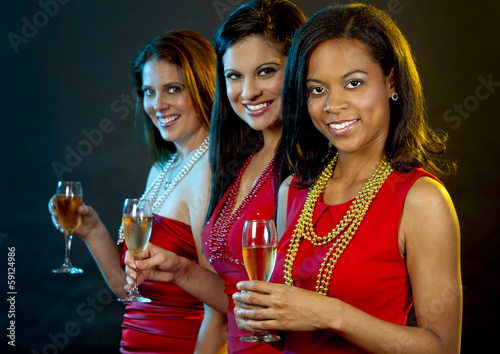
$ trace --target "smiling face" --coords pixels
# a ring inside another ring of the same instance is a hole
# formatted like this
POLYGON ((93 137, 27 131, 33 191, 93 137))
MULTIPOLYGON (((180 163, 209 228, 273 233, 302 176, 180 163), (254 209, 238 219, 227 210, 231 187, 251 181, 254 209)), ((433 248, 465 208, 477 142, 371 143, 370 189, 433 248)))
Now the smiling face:
POLYGON ((322 43, 313 51, 308 65, 307 84, 309 93, 308 104, 308 110, 315 126, 323 135, 329 139, 340 152, 353 152, 369 148, 384 149, 389 130, 390 110, 389 100, 391 93, 395 91, 392 70, 388 77, 384 75, 380 66, 368 53, 366 45, 362 41, 351 39, 333 39, 322 43))
POLYGON ((164 60, 158 60, 153 58, 147 61, 144 65, 142 73, 142 78, 143 82, 142 89, 144 93, 143 107, 156 127, 160 132, 164 140, 173 142, 176 144, 188 144, 193 138, 205 133, 204 129, 195 113, 190 94, 186 85, 184 71, 176 65, 164 60))
POLYGON ((258 130, 264 130, 273 126, 281 121, 281 98, 287 58, 277 49, 275 44, 260 37, 249 37, 230 46, 223 56, 224 75, 226 80, 227 96, 234 111, 252 128, 258 130))

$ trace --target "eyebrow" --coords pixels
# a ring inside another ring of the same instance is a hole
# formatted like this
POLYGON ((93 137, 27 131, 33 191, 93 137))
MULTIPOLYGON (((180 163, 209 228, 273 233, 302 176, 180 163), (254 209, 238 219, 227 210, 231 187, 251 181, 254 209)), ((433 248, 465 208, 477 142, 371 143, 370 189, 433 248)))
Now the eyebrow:
MULTIPOLYGON (((348 77, 353 74, 358 73, 360 73, 368 75, 369 74, 365 71, 358 69, 357 70, 353 70, 343 75, 342 76, 343 80, 344 79, 348 77)), ((323 81, 319 80, 313 78, 311 78, 306 80, 306 83, 310 82, 323 83, 321 82, 323 81)))
POLYGON ((259 69, 264 66, 271 65, 282 66, 282 64, 278 62, 272 61, 274 62, 266 62, 261 64, 256 68, 259 69))
POLYGON ((351 75, 356 73, 360 73, 368 75, 369 74, 365 71, 358 69, 354 70, 353 70, 343 75, 342 78, 346 78, 351 75))
POLYGON ((312 78, 311 79, 307 79, 306 82, 306 83, 313 82, 318 83, 322 83, 322 81, 312 78))
MULTIPOLYGON (((273 61, 269 62, 266 62, 258 65, 256 69, 257 72, 260 69, 265 66, 271 65, 283 67, 283 66, 281 63, 273 61)), ((228 68, 224 70, 224 74, 229 71, 234 71, 238 72, 238 70, 230 68, 228 68)))
MULTIPOLYGON (((182 83, 178 82, 172 82, 162 85, 162 87, 179 86, 185 86, 182 83)), ((142 85, 143 90, 145 88, 149 88, 152 86, 148 85, 142 85)))

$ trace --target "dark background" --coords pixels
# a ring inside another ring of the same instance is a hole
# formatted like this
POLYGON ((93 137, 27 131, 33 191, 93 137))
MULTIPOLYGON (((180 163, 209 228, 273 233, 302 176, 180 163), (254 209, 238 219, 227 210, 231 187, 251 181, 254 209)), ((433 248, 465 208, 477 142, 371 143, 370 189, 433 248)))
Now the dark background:
MULTIPOLYGON (((50 272, 63 261, 63 236, 53 228, 47 209, 47 202, 54 192, 58 179, 82 180, 85 202, 96 208, 114 236, 118 228, 123 198, 142 195, 150 164, 139 125, 135 124, 130 66, 139 48, 155 36, 172 29, 192 29, 212 40, 216 28, 242 0, 118 1, 39 0, 0 3, 0 61, 1 67, 0 122, 0 295, 6 299, 0 302, 0 343, 11 352, 28 353, 55 353, 118 352, 123 307, 111 294, 84 243, 79 238, 73 241, 72 262, 86 271, 80 275, 55 275, 50 272), (9 331, 7 273, 9 247, 15 247, 15 347, 7 345, 9 331)), ((496 306, 499 294, 497 205, 499 194, 497 174, 500 88, 498 16, 500 12, 500 1, 456 1, 376 0, 367 2, 388 12, 400 26, 415 51, 428 105, 430 123, 433 128, 447 130, 451 138, 449 153, 459 164, 459 172, 455 178, 445 182, 457 208, 462 230, 462 270, 464 290, 463 352, 477 352, 480 345, 495 341, 499 322, 496 306)), ((309 16, 328 5, 330 0, 296 0, 296 4, 309 16)))

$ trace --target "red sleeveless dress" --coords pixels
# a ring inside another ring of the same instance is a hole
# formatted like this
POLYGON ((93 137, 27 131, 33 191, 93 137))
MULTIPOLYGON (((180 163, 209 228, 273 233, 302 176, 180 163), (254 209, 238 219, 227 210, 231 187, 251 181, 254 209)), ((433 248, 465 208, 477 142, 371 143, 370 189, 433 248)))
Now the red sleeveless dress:
MULTIPOLYGON (((272 174, 271 174, 245 209, 237 220, 231 227, 228 234, 227 244, 224 251, 224 257, 213 260, 212 265, 215 270, 225 281, 225 292, 228 297, 229 306, 227 315, 228 319, 227 331, 228 337, 228 343, 227 345, 228 353, 257 353, 261 354, 272 353, 282 353, 266 343, 248 343, 239 341, 239 337, 250 334, 240 330, 236 324, 234 314, 234 304, 231 296, 237 291, 236 284, 240 281, 249 279, 244 266, 242 254, 242 233, 244 221, 250 219, 274 219, 275 208, 276 208, 272 174)), ((216 218, 223 208, 229 195, 232 186, 231 185, 219 202, 212 216, 204 228, 202 235, 202 240, 203 250, 206 256, 209 260, 214 256, 209 246, 210 242, 210 237, 216 218)))
MULTIPOLYGON (((377 318, 404 326, 413 301, 410 281, 406 268, 406 263, 399 251, 398 240, 398 230, 401 213, 408 190, 418 178, 424 176, 435 177, 420 169, 407 173, 392 172, 375 198, 357 232, 339 259, 331 277, 328 296, 337 298, 377 318)), ((332 331, 319 330, 306 332, 284 332, 284 353, 361 353, 365 352, 332 331)), ((317 276, 322 262, 332 243, 318 248, 302 238, 299 251, 293 266, 292 275, 295 286, 315 292, 317 276)), ((283 274, 283 265, 294 228, 300 214, 309 190, 290 187, 288 196, 287 229, 279 243, 276 265, 271 282, 284 283, 283 274)), ((317 235, 327 235, 344 216, 353 201, 331 206, 323 203, 320 196, 316 204, 313 221, 317 235)))
MULTIPOLYGON (((183 353, 190 354, 194 352, 199 329, 203 319, 203 303, 174 284, 147 280, 139 286, 139 292, 144 296, 154 300, 150 303, 130 303, 125 306, 120 353, 183 353)), ((171 251, 198 264, 197 253, 190 226, 183 223, 154 214, 151 238, 150 242, 158 246, 171 251)), ((126 249, 125 245, 122 254, 122 265, 126 249)))

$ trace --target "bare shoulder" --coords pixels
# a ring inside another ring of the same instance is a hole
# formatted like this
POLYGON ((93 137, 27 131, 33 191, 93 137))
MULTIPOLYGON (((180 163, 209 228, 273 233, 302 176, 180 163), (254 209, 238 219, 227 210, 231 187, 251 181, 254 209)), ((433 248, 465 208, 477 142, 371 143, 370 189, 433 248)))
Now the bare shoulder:
POLYGON ((147 182, 147 187, 149 187, 157 178, 162 171, 163 170, 163 166, 159 163, 158 162, 154 164, 153 165, 149 172, 147 182))
POLYGON ((278 196, 277 215, 277 219, 276 228, 277 226, 278 239, 280 239, 285 231, 286 227, 286 221, 288 198, 288 193, 293 176, 289 176, 284 180, 280 186, 278 196))
POLYGON ((211 171, 208 156, 206 155, 198 161, 189 173, 184 186, 183 187, 183 191, 184 197, 188 206, 189 207, 194 205, 197 209, 202 205, 208 204, 208 201, 210 197, 211 177, 211 171))
POLYGON ((193 236, 197 245, 198 252, 201 252, 201 241, 200 237, 204 224, 210 198, 210 189, 211 177, 209 160, 207 155, 206 155, 198 161, 189 174, 189 178, 186 182, 182 198, 185 198, 186 204, 189 211, 190 224, 191 224, 193 236))
POLYGON ((407 248, 412 245, 419 245, 432 247, 438 244, 443 245, 452 242, 456 242, 459 236, 459 227, 458 220, 454 206, 450 196, 445 187, 437 181, 429 177, 421 177, 413 184, 408 193, 405 202, 401 221, 400 236, 403 236, 407 248))
POLYGON ((409 208, 415 212, 426 214, 446 209, 454 209, 450 195, 444 186, 436 180, 429 177, 422 177, 417 179, 408 192, 405 203, 405 209, 409 208))
POLYGON ((278 194, 278 201, 279 207, 287 209, 286 208, 288 198, 288 194, 291 183, 293 176, 289 176, 281 183, 278 194))
POLYGON ((190 188, 194 188, 195 190, 206 189, 210 188, 211 176, 211 172, 209 160, 207 155, 206 155, 198 161, 193 167, 191 171, 189 172, 188 177, 190 188))
POLYGON ((293 179, 293 175, 290 175, 281 183, 280 188, 280 193, 287 193, 293 179))

